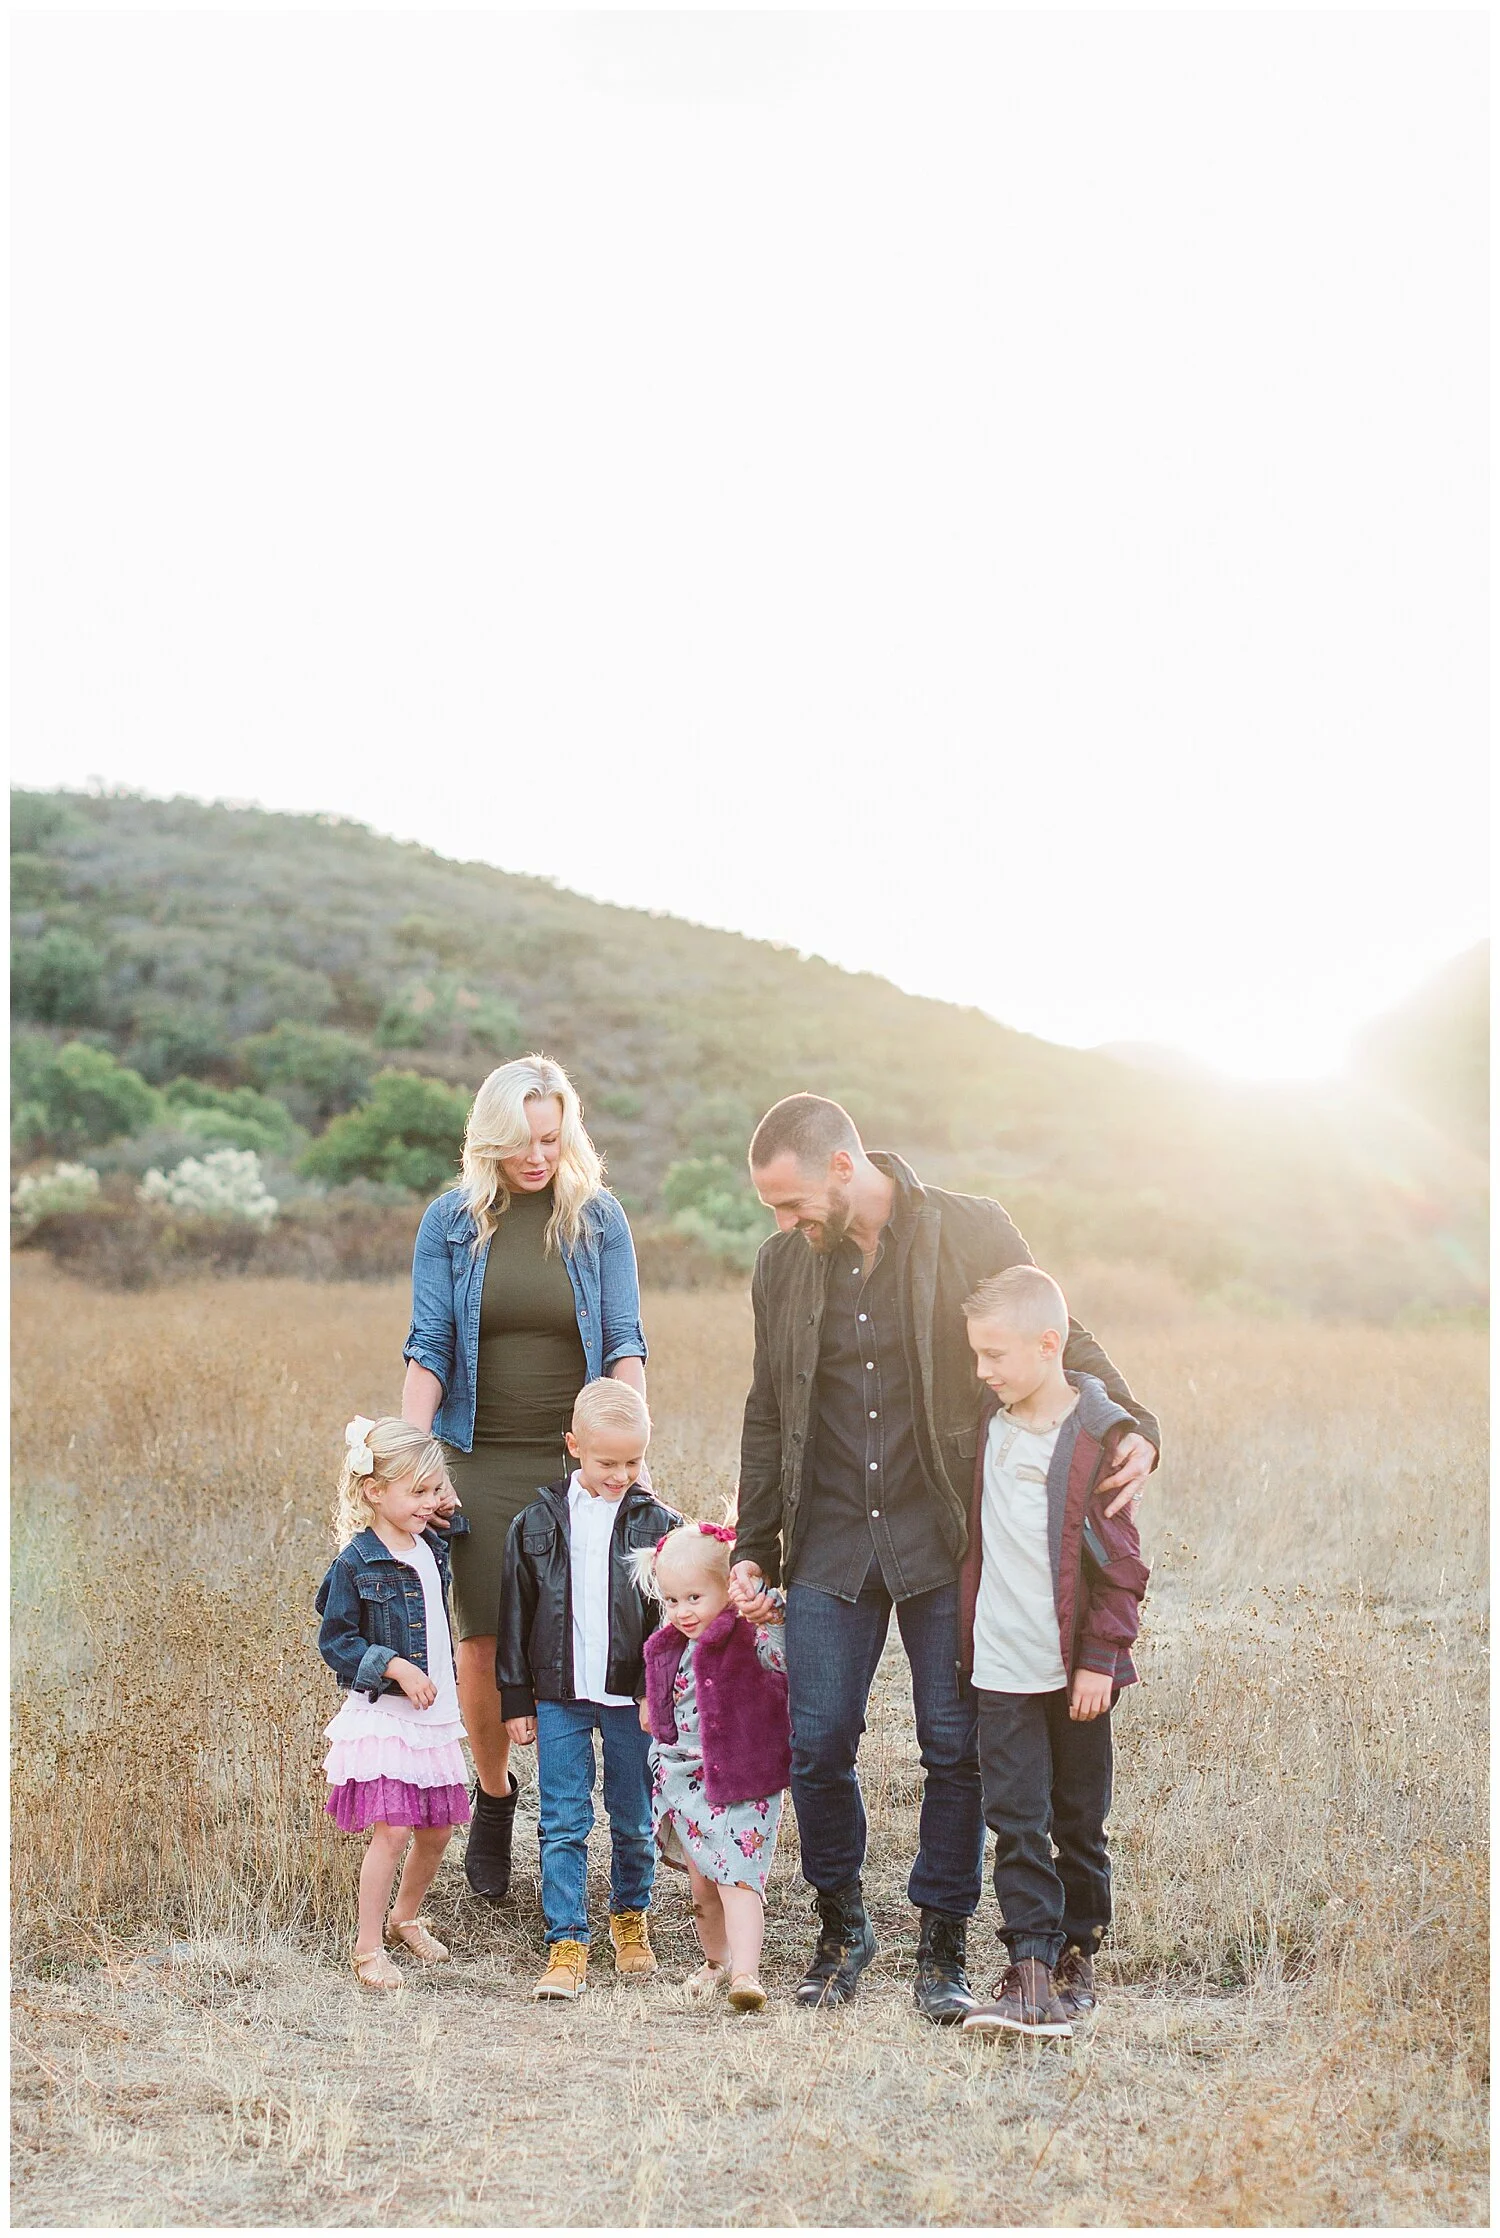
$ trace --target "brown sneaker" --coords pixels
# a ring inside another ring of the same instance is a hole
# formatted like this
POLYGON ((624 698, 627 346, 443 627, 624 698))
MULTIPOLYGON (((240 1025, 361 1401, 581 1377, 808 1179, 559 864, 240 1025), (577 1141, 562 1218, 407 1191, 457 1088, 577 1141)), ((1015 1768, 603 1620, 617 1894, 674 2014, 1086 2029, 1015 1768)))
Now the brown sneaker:
POLYGON ((1075 2024, 1086 2024, 1095 2018, 1097 2006, 1093 1956, 1071 1943, 1064 1951, 1053 1976, 1056 1998, 1069 2020, 1075 2024))
POLYGON ((610 1931, 614 1948, 616 1972, 621 1975, 641 1977, 651 1975, 657 1970, 658 1962, 650 1946, 646 1913, 642 1911, 629 1911, 610 1915, 610 1931))
POLYGON ((978 2005, 964 2017, 961 2026, 964 2033, 1032 2038, 1071 2038, 1071 2022, 1054 1992, 1051 1970, 1040 1960, 1028 1959, 1007 1966, 995 1987, 997 1993, 992 2003, 978 2005))
POLYGON ((535 2000, 575 2000, 585 1986, 588 1960, 588 1945, 572 1940, 561 1940, 548 1947, 548 1967, 532 1991, 535 2000))

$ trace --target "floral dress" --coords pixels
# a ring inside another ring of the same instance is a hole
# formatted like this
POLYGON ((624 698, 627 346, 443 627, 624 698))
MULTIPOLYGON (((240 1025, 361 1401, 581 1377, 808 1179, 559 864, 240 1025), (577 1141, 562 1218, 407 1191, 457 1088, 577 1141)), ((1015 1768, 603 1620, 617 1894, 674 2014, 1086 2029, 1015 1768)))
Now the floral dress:
MULTIPOLYGON (((708 1803, 704 1785, 701 1733, 694 1666, 695 1642, 688 1641, 674 1679, 671 1700, 678 1738, 670 1743, 653 1739, 650 1749, 653 1827, 662 1860, 685 1871, 690 1861, 704 1879, 718 1884, 746 1886, 763 1895, 775 1848, 783 1801, 782 1794, 715 1808, 708 1803)), ((764 1668, 784 1674, 787 1668, 783 1642, 784 1626, 756 1627, 756 1652, 764 1668)))

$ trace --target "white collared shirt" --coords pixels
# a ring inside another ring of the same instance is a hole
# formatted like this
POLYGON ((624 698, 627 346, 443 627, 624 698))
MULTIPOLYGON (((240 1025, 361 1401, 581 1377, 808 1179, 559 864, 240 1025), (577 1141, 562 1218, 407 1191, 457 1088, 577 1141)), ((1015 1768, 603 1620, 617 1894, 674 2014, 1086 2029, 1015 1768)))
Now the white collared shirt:
POLYGON ((573 1633, 573 1679, 575 1699, 611 1706, 633 1706, 633 1697, 606 1692, 609 1643, 611 1545, 620 1503, 589 1493, 574 1471, 569 1486, 570 1569, 573 1633))

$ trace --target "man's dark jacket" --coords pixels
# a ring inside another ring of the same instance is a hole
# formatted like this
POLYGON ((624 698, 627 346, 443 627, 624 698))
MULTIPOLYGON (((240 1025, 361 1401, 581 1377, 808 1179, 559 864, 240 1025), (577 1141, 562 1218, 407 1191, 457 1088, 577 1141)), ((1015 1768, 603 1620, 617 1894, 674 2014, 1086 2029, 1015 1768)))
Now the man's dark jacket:
MULTIPOLYGON (((497 1628, 496 1675, 505 1720, 533 1716, 537 1700, 575 1701, 569 1479, 540 1489, 537 1498, 514 1519, 507 1536, 497 1628)), ((620 1498, 611 1537, 609 1631, 605 1691, 641 1700, 645 1692, 643 1645, 654 1624, 654 1609, 631 1575, 630 1554, 651 1546, 684 1519, 637 1484, 620 1498)))
MULTIPOLYGON (((906 1162, 894 1154, 871 1153, 871 1162, 895 1183, 899 1205, 915 1217, 902 1288, 902 1340, 912 1384, 919 1451, 932 1500, 934 1524, 957 1569, 967 1548, 969 1494, 977 1445, 975 1360, 961 1307, 982 1280, 1012 1265, 1035 1263, 1021 1235, 997 1201, 923 1186, 906 1162)), ((794 1230, 768 1238, 758 1254, 752 1282, 755 1336, 754 1374, 743 1422, 735 1561, 753 1560, 772 1584, 793 1570, 805 1503, 803 1464, 810 1432, 829 1261, 794 1230)), ((1088 1331, 1071 1319, 1063 1363, 1070 1373, 1093 1375, 1160 1452, 1159 1426, 1134 1398, 1120 1373, 1088 1331)))

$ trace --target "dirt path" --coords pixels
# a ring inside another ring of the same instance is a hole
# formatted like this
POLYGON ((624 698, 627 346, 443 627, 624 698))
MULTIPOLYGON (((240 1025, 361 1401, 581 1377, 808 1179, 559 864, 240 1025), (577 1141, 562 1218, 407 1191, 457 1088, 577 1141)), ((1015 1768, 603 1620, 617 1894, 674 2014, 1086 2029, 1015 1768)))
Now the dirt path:
MULTIPOLYGON (((285 1948, 252 1953, 204 1942, 17 1987, 13 2220, 21 2226, 490 2225, 1445 2223, 1483 2220, 1482 2118, 1476 2108, 1468 2173, 1454 2159, 1465 2125, 1419 2149, 1333 2025, 1299 2017, 1296 1994, 1164 1995, 1120 1988, 1108 1996, 1093 2036, 1069 2051, 1005 2051, 927 2027, 913 2012, 904 1982, 911 1944, 889 1940, 856 2013, 804 2016, 785 2000, 798 1966, 788 1936, 766 1971, 781 1996, 758 2020, 686 2009, 667 1981, 626 1988, 606 1978, 575 2010, 531 2004, 532 1927, 477 1914, 452 1892, 435 1910, 460 1945, 490 1947, 414 1984, 393 2007, 365 1997, 332 1965, 285 1948)), ((677 1979, 689 1952, 680 1924, 658 1938, 677 1979)))

